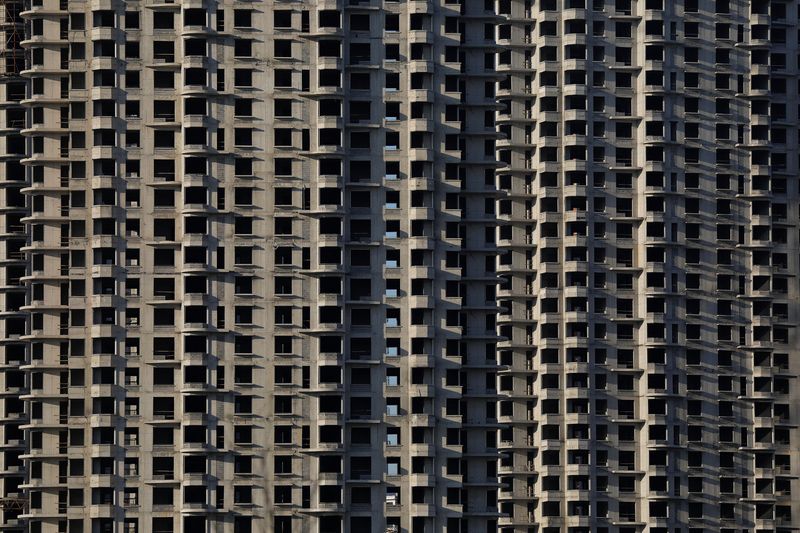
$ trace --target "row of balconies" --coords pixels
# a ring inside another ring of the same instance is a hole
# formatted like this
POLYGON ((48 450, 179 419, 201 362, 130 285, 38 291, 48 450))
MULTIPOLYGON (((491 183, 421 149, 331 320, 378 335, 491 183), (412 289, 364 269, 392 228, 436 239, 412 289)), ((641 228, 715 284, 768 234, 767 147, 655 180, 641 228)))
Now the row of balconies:
MULTIPOLYGON (((207 96, 212 97, 231 93, 230 89, 226 92, 224 79, 218 79, 214 85, 206 69, 190 66, 185 69, 183 87, 178 88, 184 96, 191 97, 207 96)), ((312 88, 310 83, 303 85, 303 94, 342 96, 341 73, 336 69, 325 69, 320 72, 320 80, 312 88)), ((93 100, 114 99, 116 94, 114 70, 99 67, 107 65, 97 65, 94 69, 95 75, 90 95, 93 100)), ((413 72, 410 76, 410 87, 406 92, 409 102, 433 102, 434 92, 430 89, 431 81, 426 73, 413 72)), ((257 88, 253 80, 262 73, 254 68, 233 68, 232 92, 243 92, 250 95, 257 88)), ((176 89, 174 73, 166 70, 160 70, 161 74, 154 81, 154 90, 165 97, 173 96, 176 89)), ((130 98, 138 95, 140 89, 139 70, 132 70, 127 72, 125 89, 130 98)), ((27 105, 35 105, 39 102, 46 103, 52 99, 45 96, 43 91, 36 91, 22 102, 27 105)), ((388 96, 400 89, 400 74, 386 82, 389 84, 383 89, 388 96)), ((85 97, 85 83, 75 83, 71 90, 81 97, 85 97)), ((354 88, 352 92, 353 97, 361 94, 368 98, 369 86, 365 85, 363 89, 354 88)), ((61 99, 69 99, 70 89, 66 88, 59 93, 61 99)), ((455 89, 445 91, 453 97, 457 96, 455 89)), ((86 71, 86 65, 80 65, 74 68, 86 71)), ((36 70, 27 72, 35 75, 36 70)))

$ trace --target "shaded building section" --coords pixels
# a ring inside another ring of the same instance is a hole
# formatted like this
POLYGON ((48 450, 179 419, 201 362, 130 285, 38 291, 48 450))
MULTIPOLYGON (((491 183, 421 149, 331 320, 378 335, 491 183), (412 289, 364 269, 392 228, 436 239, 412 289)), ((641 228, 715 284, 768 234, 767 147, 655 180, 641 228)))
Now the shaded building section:
POLYGON ((787 531, 797 521, 797 402, 798 314, 797 3, 776 1, 544 0, 535 1, 499 1, 498 72, 506 76, 499 84, 499 187, 508 194, 498 202, 500 301, 499 385, 501 422, 509 424, 500 430, 501 532, 548 532, 787 531))

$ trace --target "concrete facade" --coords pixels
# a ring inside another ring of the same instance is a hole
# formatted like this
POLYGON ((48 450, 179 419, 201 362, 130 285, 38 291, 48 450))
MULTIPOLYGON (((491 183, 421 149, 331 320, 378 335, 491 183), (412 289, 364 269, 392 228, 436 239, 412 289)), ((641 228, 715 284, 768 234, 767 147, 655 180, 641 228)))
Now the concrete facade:
POLYGON ((307 1, 3 0, 0 69, 0 312, 0 529, 38 533, 234 532, 661 533, 787 533, 800 520, 797 374, 800 252, 798 170, 798 1, 692 0, 307 1))
MULTIPOLYGON (((6 295, 6 306, 25 313, 7 317, 8 364, 24 357, 25 397, 5 400, 9 416, 29 416, 23 425, 8 426, 6 439, 22 436, 25 472, 7 481, 6 494, 24 491, 26 511, 6 510, 7 521, 26 520, 31 532, 281 531, 492 530, 497 520, 495 227, 494 10, 482 4, 389 3, 381 10, 368 3, 136 2, 43 0, 24 6, 26 65, 6 88, 24 87, 25 129, 7 135, 9 159, 13 142, 24 142, 20 167, 8 197, 7 207, 25 208, 26 235, 4 241, 27 276, 6 295)), ((9 393, 24 374, 8 370, 9 393)))
POLYGON ((501 530, 505 532, 554 531, 781 531, 797 521, 797 406, 798 306, 797 2, 620 0, 613 2, 573 0, 500 2, 498 70, 507 76, 499 85, 499 187, 509 194, 499 201, 500 334, 499 379, 501 422, 501 530))

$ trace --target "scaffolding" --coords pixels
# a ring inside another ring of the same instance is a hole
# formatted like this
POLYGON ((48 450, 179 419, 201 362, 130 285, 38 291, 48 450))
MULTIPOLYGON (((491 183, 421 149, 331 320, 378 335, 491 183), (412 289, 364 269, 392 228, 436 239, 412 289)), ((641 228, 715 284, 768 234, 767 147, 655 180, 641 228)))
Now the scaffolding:
POLYGON ((0 80, 4 81, 10 78, 18 78, 24 66, 24 51, 21 43, 24 37, 23 20, 20 15, 23 5, 22 0, 0 0, 0 80))
POLYGON ((7 511, 18 511, 22 512, 26 510, 28 504, 28 500, 24 498, 18 498, 6 497, 4 498, 0 498, 0 510, 7 511))

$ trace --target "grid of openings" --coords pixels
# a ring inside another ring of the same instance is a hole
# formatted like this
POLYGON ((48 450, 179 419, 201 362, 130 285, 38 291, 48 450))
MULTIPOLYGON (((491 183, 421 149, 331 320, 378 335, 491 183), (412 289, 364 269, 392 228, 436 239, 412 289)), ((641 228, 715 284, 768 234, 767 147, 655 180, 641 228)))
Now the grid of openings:
MULTIPOLYGON (((6 527, 19 515, 34 533, 217 531, 319 531, 487 531, 497 528, 495 225, 495 16, 493 2, 426 1, 213 2, 32 0, 22 11, 29 54, 24 81, 7 82, 3 117, 22 128, 27 106, 27 137, 6 133, 4 308, 6 366, 26 364, 30 394, 6 400, 4 469, 29 474, 4 477, 6 497, 25 489, 25 514, 4 509, 6 527), (24 281, 30 298, 27 316, 12 313, 25 303, 24 281)), ((26 385, 23 370, 6 370, 7 393, 26 385)))
POLYGON ((631 532, 784 530, 798 513, 793 475, 798 474, 793 383, 798 351, 798 233, 797 142, 798 2, 717 0, 511 0, 498 2, 498 71, 506 76, 499 84, 498 186, 506 193, 498 202, 500 330, 500 431, 501 531, 631 532))
POLYGON ((800 517, 796 376, 800 342, 798 139, 799 0, 215 0, 0 0, 0 529, 36 533, 302 532, 705 533, 788 532, 800 517))

